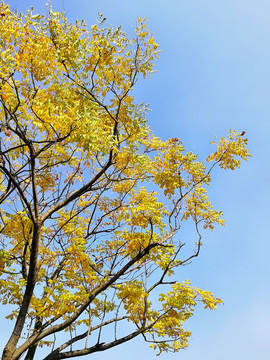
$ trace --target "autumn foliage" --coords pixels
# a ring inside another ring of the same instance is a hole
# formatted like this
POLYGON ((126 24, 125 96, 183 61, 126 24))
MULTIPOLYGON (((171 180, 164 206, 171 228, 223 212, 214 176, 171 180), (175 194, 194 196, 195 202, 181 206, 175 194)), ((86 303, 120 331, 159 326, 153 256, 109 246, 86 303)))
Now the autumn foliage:
POLYGON ((183 265, 199 254, 202 245, 200 228, 212 230, 216 224, 223 224, 222 212, 214 209, 207 194, 207 188, 211 181, 211 171, 217 165, 225 169, 236 169, 249 155, 246 138, 234 131, 217 143, 217 150, 207 158, 205 164, 197 159, 197 155, 186 151, 181 141, 176 137, 165 141, 154 135, 147 124, 145 107, 134 102, 132 90, 137 80, 151 74, 160 49, 142 19, 138 19, 135 37, 130 40, 121 29, 103 28, 103 19, 88 31, 84 22, 69 24, 64 16, 48 7, 48 16, 35 15, 30 11, 24 15, 13 14, 2 1, 0 8, 0 42, 1 46, 0 73, 1 126, 0 171, 0 289, 1 313, 14 323, 14 328, 3 351, 2 360, 28 359, 64 359, 108 349, 140 335, 158 351, 176 351, 187 346, 190 332, 184 330, 183 324, 192 315, 197 302, 202 302, 206 308, 214 309, 221 301, 210 293, 191 285, 189 281, 178 282, 174 275, 174 269, 183 265), (183 221, 191 221, 197 234, 193 252, 186 256, 179 232, 183 221), (46 346, 38 356, 38 347, 46 346))

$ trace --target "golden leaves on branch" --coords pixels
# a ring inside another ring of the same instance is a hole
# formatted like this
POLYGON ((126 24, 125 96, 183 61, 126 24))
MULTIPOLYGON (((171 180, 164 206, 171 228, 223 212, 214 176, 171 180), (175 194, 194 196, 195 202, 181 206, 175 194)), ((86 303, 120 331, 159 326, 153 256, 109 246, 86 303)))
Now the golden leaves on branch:
POLYGON ((119 28, 103 28, 104 18, 88 32, 84 22, 69 25, 64 15, 50 9, 47 16, 35 14, 30 11, 24 15, 13 14, 2 1, 0 7, 0 76, 1 124, 0 175, 1 221, 0 280, 0 299, 3 304, 11 304, 16 307, 6 318, 15 319, 24 298, 29 299, 23 324, 29 328, 29 343, 38 332, 29 325, 35 319, 43 318, 44 330, 40 330, 40 346, 45 343, 41 335, 74 317, 64 330, 87 327, 89 332, 99 330, 106 322, 117 323, 121 314, 160 351, 176 351, 187 346, 190 332, 183 330, 183 324, 193 313, 195 305, 201 301, 206 308, 213 309, 222 302, 209 292, 194 287, 188 282, 167 282, 174 274, 174 269, 189 261, 195 255, 182 259, 183 242, 178 233, 184 220, 191 220, 199 237, 195 245, 198 255, 201 244, 200 228, 212 230, 216 224, 223 225, 222 212, 215 210, 207 192, 212 170, 217 165, 224 169, 234 169, 250 156, 244 130, 241 134, 233 131, 216 144, 217 150, 203 162, 198 155, 186 150, 178 137, 163 140, 153 134, 147 124, 147 105, 136 104, 132 91, 139 77, 149 75, 154 71, 154 62, 158 57, 159 47, 147 28, 145 19, 138 19, 135 37, 131 39, 119 28), (155 290, 170 284, 172 289, 164 294, 155 290), (27 287, 31 268, 34 283, 27 287), (24 293, 32 286, 31 294, 24 293), (31 253, 36 244, 36 254, 31 253))

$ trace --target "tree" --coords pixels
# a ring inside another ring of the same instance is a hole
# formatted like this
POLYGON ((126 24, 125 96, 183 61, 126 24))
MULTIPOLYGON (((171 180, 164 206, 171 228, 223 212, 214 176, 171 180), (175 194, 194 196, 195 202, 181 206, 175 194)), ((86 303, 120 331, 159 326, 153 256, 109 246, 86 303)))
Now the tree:
POLYGON ((245 134, 232 131, 218 142, 216 151, 207 157, 205 166, 192 152, 187 152, 178 137, 163 141, 152 133, 146 122, 147 107, 135 103, 131 94, 137 79, 151 74, 159 49, 143 20, 138 19, 135 39, 128 39, 121 29, 103 28, 103 19, 88 32, 85 23, 69 24, 64 15, 53 11, 49 6, 48 16, 35 15, 30 11, 24 15, 13 14, 3 1, 0 6, 1 56, 1 86, 0 201, 1 205, 0 298, 2 305, 9 304, 7 318, 15 321, 14 328, 3 351, 2 360, 35 359, 38 346, 49 346, 43 360, 62 359, 85 355, 111 348, 140 335, 158 351, 176 351, 187 346, 190 332, 183 330, 183 322, 192 316, 196 302, 202 302, 206 308, 214 309, 221 301, 209 292, 192 286, 189 281, 179 282, 173 278, 174 269, 186 264, 199 254, 202 243, 201 228, 212 230, 215 224, 223 225, 222 212, 214 209, 207 194, 213 168, 236 169, 249 155, 245 134), (184 221, 192 221, 197 235, 194 252, 187 255, 183 250, 184 244, 179 238, 179 231, 184 221), (65 338, 60 333, 67 331, 65 338))

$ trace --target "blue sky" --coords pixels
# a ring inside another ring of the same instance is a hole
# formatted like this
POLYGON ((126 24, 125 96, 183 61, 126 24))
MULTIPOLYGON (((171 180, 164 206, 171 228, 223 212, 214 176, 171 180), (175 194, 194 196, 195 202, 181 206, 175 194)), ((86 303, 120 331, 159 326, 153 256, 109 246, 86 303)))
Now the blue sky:
MULTIPOLYGON (((108 24, 121 25, 127 33, 133 34, 137 17, 147 17, 147 24, 162 49, 153 79, 139 82, 136 92, 136 99, 150 104, 149 122, 154 132, 163 138, 180 137, 187 149, 199 153, 203 159, 211 149, 209 143, 215 134, 219 137, 228 133, 229 129, 245 130, 249 139, 249 147, 253 157, 236 172, 216 171, 210 192, 215 206, 225 212, 226 228, 218 228, 212 233, 204 235, 204 244, 200 257, 187 267, 180 269, 177 274, 178 280, 189 278, 194 285, 211 291, 224 300, 224 305, 214 312, 199 310, 186 326, 193 333, 189 349, 176 354, 161 355, 160 359, 188 360, 195 359, 205 360, 254 359, 267 360, 269 356, 270 289, 269 285, 270 269, 269 212, 270 194, 269 190, 270 174, 269 166, 270 146, 270 2, 266 0, 203 0, 101 0, 97 1, 85 0, 52 0, 53 8, 62 11, 64 6, 69 21, 84 18, 89 27, 96 21, 98 11, 106 15, 108 24)), ((95 360, 111 359, 124 360, 128 356, 129 360, 141 358, 151 360, 157 357, 140 338, 108 352, 92 355, 95 360)), ((6 0, 12 10, 16 8, 22 12, 33 5, 36 13, 44 12, 46 1, 6 0)), ((0 337, 4 341, 6 328, 0 337)))

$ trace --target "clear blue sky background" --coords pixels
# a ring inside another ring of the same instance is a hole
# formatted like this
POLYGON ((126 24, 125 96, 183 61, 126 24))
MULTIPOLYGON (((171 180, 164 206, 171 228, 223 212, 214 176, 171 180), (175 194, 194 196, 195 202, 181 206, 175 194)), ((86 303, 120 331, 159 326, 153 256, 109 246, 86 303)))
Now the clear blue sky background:
MULTIPOLYGON (((214 312, 197 309, 195 316, 186 326, 193 332, 189 349, 176 354, 161 355, 159 359, 192 360, 225 360, 229 359, 268 360, 270 351, 270 295, 269 280, 270 274, 269 207, 270 199, 269 192, 270 174, 269 167, 270 145, 270 2, 266 0, 98 0, 52 0, 54 10, 65 10, 70 21, 84 18, 89 27, 96 21, 98 11, 106 15, 108 24, 121 25, 126 32, 133 34, 137 17, 148 17, 147 23, 162 48, 161 58, 157 64, 157 72, 152 79, 138 84, 136 92, 137 100, 149 103, 152 111, 149 115, 149 121, 155 133, 163 138, 179 137, 188 148, 205 156, 211 150, 209 143, 215 134, 219 137, 229 132, 229 128, 247 132, 253 157, 236 172, 216 172, 211 190, 215 207, 223 210, 227 221, 226 226, 204 236, 204 245, 199 259, 177 273, 178 280, 189 278, 195 286, 210 290, 224 301, 224 305, 214 312)), ((155 354, 141 338, 110 351, 86 357, 97 360, 110 359, 124 360, 155 359, 155 354)), ((45 12, 45 0, 6 0, 10 7, 23 12, 33 4, 37 13, 45 12)), ((1 325, 0 347, 7 334, 8 323, 4 321, 1 325)))

